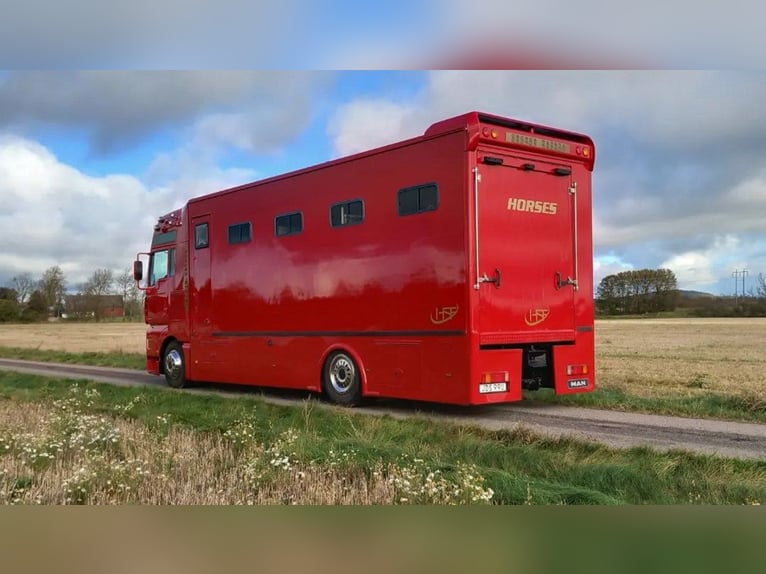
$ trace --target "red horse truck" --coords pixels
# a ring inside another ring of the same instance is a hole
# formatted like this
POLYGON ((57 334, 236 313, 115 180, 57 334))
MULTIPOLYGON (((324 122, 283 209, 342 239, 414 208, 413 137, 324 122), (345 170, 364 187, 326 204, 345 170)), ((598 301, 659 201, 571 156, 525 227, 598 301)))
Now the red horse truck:
POLYGON ((384 397, 466 405, 519 401, 524 389, 551 388, 560 395, 594 390, 594 327, 591 178, 595 155, 593 140, 582 134, 472 111, 431 125, 422 136, 189 200, 184 207, 158 218, 149 254, 139 254, 133 273, 145 293, 147 371, 164 377, 172 388, 199 381, 300 389, 323 393, 333 402, 351 405, 366 397, 384 397))

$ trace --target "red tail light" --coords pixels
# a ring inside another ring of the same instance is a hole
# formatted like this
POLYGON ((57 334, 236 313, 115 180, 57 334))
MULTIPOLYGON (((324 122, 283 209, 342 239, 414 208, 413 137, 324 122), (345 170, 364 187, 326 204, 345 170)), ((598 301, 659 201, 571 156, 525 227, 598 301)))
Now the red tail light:
POLYGON ((567 365, 567 376, 571 376, 584 375, 588 374, 588 366, 585 364, 578 365, 567 365))

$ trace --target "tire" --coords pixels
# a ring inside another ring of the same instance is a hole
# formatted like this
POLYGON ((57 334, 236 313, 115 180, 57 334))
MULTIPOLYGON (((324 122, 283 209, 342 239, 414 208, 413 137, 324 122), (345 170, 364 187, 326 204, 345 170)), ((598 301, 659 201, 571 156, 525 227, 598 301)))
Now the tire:
POLYGON ((163 354, 163 369, 166 382, 170 387, 177 388, 183 388, 188 385, 185 373, 185 360, 182 346, 176 340, 167 345, 163 354))
POLYGON ((358 366, 351 356, 345 352, 341 351, 332 353, 328 358, 323 369, 323 387, 328 398, 334 403, 347 406, 358 405, 362 400, 361 385, 361 378, 358 366))

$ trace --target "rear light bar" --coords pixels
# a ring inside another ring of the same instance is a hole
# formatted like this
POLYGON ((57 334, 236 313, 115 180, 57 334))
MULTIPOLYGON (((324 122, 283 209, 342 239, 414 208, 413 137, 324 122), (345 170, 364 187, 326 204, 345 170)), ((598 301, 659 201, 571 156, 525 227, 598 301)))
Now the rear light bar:
POLYGON ((567 376, 571 376, 584 375, 588 374, 588 365, 584 364, 580 364, 578 365, 568 365, 566 370, 567 376))
POLYGON ((509 371, 503 371, 501 372, 487 372, 482 374, 481 380, 483 383, 504 382, 509 382, 509 371))

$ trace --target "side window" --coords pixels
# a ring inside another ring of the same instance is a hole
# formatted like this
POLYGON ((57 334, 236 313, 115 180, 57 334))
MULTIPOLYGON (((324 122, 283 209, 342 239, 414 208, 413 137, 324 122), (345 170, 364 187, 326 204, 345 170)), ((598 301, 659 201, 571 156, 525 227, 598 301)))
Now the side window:
POLYGON ((166 277, 174 275, 175 269, 175 248, 155 252, 151 255, 148 285, 154 285, 160 280, 166 277))
POLYGON ((207 248, 209 244, 208 223, 203 223, 195 225, 195 249, 200 249, 207 248))
POLYGON ((332 205, 330 211, 331 226, 336 227, 350 225, 363 222, 364 215, 363 202, 360 200, 355 200, 332 205))
POLYGON ((438 186, 434 183, 410 187, 399 190, 398 195, 398 215, 403 216, 436 210, 438 206, 438 186))
POLYGON ((303 229, 302 213, 298 212, 299 213, 294 213, 277 216, 275 219, 275 235, 279 237, 287 235, 300 233, 303 229))
POLYGON ((251 226, 250 222, 246 222, 230 225, 228 228, 228 240, 229 244, 247 243, 247 242, 251 241, 251 226))

